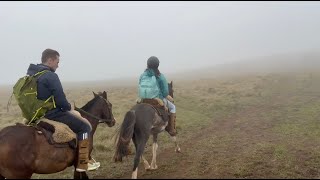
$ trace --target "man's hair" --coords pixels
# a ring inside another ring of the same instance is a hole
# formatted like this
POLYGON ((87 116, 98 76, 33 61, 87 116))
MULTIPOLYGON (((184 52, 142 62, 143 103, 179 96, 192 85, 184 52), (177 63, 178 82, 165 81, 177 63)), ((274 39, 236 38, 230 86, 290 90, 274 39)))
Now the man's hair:
POLYGON ((42 54, 41 60, 43 64, 44 63, 46 62, 48 58, 54 58, 55 60, 56 56, 60 56, 60 54, 55 50, 51 49, 47 49, 43 51, 42 54))

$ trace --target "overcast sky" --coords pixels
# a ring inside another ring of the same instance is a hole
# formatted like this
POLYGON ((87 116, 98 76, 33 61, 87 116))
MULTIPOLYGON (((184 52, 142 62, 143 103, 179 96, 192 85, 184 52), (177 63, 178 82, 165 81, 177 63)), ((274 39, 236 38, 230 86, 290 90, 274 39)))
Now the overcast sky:
POLYGON ((320 51, 320 2, 195 2, 183 1, 171 2, 111 2, 0 2, 0 84, 14 84, 20 76, 25 74, 30 63, 40 63, 41 54, 44 49, 49 48, 57 50, 60 54, 60 66, 56 71, 62 82, 86 80, 97 80, 132 77, 138 77, 145 69, 147 59, 151 56, 157 56, 160 61, 160 71, 164 73, 180 72, 192 69, 239 61, 256 56, 314 50, 320 51))

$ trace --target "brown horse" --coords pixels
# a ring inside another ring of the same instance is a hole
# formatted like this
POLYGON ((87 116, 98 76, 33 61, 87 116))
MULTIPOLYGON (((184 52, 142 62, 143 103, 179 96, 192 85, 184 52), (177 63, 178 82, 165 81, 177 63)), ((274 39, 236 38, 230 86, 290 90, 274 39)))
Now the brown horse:
MULTIPOLYGON (((58 148, 48 143, 43 134, 39 134, 36 128, 30 126, 20 125, 15 125, 6 127, 0 131, 0 178, 19 178, 30 179, 33 173, 42 174, 49 174, 62 171, 68 167, 76 164, 77 150, 67 146, 58 148)), ((104 91, 103 93, 95 94, 93 99, 80 109, 74 108, 79 111, 82 116, 88 119, 92 126, 92 131, 90 139, 91 148, 90 153, 92 152, 93 136, 99 123, 105 123, 110 127, 114 126, 115 122, 112 112, 112 104, 107 99, 107 93, 104 91)), ((74 170, 74 178, 88 178, 88 177, 85 171, 80 173, 74 170)))
MULTIPOLYGON (((133 180, 137 178, 138 170, 138 165, 140 162, 140 158, 142 158, 146 170, 153 169, 157 169, 156 160, 156 153, 158 145, 157 142, 157 138, 159 133, 163 132, 168 123, 168 122, 163 121, 162 117, 158 115, 155 109, 151 105, 144 103, 133 105, 130 111, 127 112, 120 128, 117 135, 117 144, 116 151, 114 157, 115 162, 122 161, 123 157, 128 155, 128 147, 131 140, 132 139, 135 146, 136 153, 135 153, 133 169, 132 176, 133 180), (153 135, 153 146, 152 150, 153 154, 152 158, 151 167, 148 162, 143 155, 145 147, 150 135, 153 135)), ((180 152, 180 148, 174 135, 173 140, 176 146, 175 148, 176 152, 180 152)), ((172 82, 168 84, 170 94, 173 98, 172 82)))

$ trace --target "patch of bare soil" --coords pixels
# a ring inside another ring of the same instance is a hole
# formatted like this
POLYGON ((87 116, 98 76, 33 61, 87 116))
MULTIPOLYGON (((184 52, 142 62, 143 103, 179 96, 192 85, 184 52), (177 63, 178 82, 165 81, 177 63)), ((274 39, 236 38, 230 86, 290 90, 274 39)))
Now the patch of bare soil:
MULTIPOLYGON (((145 171, 142 163, 139 165, 138 178, 145 179, 166 179, 170 178, 177 179, 192 178, 196 179, 211 178, 310 178, 316 178, 320 177, 319 165, 320 161, 314 160, 313 150, 317 149, 318 145, 311 140, 306 139, 296 144, 292 144, 296 139, 286 136, 281 136, 273 130, 278 124, 279 119, 283 118, 282 112, 280 108, 285 106, 278 97, 258 106, 253 106, 237 113, 233 114, 226 118, 218 119, 213 119, 211 123, 200 131, 194 132, 192 138, 184 139, 179 141, 182 153, 175 153, 173 142, 171 147, 162 149, 160 141, 157 156, 157 161, 158 169, 151 171, 145 171)), ((118 178, 131 178, 131 165, 127 173, 123 176, 118 178)), ((147 156, 147 160, 151 160, 151 156, 147 156)), ((102 173, 100 176, 95 178, 103 177, 102 173)))
MULTIPOLYGON (((259 107, 254 107, 236 114, 229 118, 213 121, 207 128, 203 129, 199 132, 195 132, 194 136, 190 139, 179 142, 183 153, 174 153, 174 147, 161 150, 161 143, 159 146, 159 150, 157 156, 157 161, 158 169, 153 171, 145 171, 141 162, 140 164, 138 178, 144 178, 148 179, 157 178, 219 178, 234 177, 238 176, 232 171, 230 171, 230 163, 235 163, 248 146, 264 141, 266 137, 270 138, 271 134, 267 130, 270 125, 259 120, 259 107)), ((126 174, 123 178, 131 178, 131 170, 126 174)), ((258 164, 264 162, 255 162, 258 164)), ((249 173, 247 176, 251 176, 249 173)))

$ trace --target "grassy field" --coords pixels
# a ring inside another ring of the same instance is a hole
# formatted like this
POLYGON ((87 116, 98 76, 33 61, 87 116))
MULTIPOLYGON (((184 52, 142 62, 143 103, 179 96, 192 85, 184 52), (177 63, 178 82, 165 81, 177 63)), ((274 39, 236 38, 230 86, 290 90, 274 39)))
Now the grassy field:
MULTIPOLYGON (((183 152, 179 154, 174 152, 174 145, 170 140, 167 133, 160 133, 158 153, 158 169, 154 171, 145 171, 141 163, 138 178, 320 178, 320 73, 308 71, 287 73, 273 73, 258 75, 248 75, 214 78, 209 77, 205 79, 176 81, 172 78, 175 92, 174 96, 177 108, 177 122, 178 138, 183 152)), ((65 85, 66 96, 70 102, 75 102, 78 106, 82 106, 93 97, 92 91, 107 91, 109 100, 113 105, 113 112, 118 124, 111 128, 100 124, 94 137, 94 146, 93 157, 101 163, 101 167, 96 171, 90 171, 88 174, 90 178, 130 178, 133 162, 133 155, 129 155, 122 163, 113 163, 112 158, 115 149, 113 135, 115 131, 120 125, 127 110, 134 105, 137 97, 137 86, 108 86, 108 84, 98 84, 88 87, 84 85, 75 87, 65 85)), ((10 89, 2 87, 0 93, 0 128, 21 121, 20 111, 13 99, 8 113, 6 105, 10 95, 10 89)), ((74 168, 68 168, 63 171, 55 174, 45 175, 34 174, 32 178, 72 178, 74 168)), ((151 160, 151 139, 150 139, 145 153, 148 160, 151 160)))

